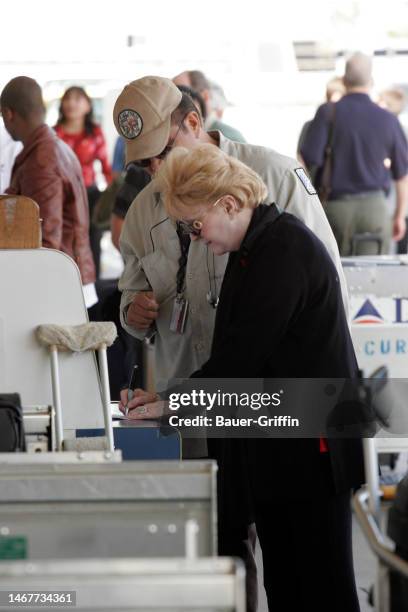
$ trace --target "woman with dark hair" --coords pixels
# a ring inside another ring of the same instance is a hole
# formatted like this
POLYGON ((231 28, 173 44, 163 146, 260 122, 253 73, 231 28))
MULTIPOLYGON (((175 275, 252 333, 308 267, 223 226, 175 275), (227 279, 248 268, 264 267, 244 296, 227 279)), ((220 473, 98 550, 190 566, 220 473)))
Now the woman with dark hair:
POLYGON ((109 164, 105 139, 101 128, 94 120, 92 102, 85 90, 77 85, 67 88, 61 99, 57 124, 54 128, 58 136, 70 146, 77 156, 81 165, 85 184, 87 189, 90 214, 90 237, 92 252, 94 257, 97 276, 99 276, 100 260, 100 247, 101 231, 93 225, 92 220, 93 209, 99 197, 100 193, 95 180, 94 161, 99 160, 102 166, 102 171, 108 184, 112 181, 111 168, 109 164))

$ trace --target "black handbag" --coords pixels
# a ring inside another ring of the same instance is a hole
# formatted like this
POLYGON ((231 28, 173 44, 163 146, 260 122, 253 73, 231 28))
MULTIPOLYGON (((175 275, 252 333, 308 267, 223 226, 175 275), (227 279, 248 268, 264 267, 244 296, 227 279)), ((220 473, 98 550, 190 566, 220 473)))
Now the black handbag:
POLYGON ((23 420, 23 415, 20 398, 19 394, 15 393, 13 394, 0 394, 0 452, 22 452, 26 450, 25 445, 25 440, 23 420))

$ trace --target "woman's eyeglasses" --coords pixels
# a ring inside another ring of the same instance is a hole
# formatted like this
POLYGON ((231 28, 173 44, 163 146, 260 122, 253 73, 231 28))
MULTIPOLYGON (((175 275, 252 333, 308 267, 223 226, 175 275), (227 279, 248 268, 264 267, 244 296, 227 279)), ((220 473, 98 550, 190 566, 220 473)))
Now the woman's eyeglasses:
POLYGON ((199 237, 201 233, 202 226, 202 222, 198 220, 194 220, 196 221, 190 222, 178 221, 178 224, 182 232, 187 235, 193 235, 197 237, 199 237))
MULTIPOLYGON (((180 220, 177 222, 181 230, 184 234, 193 235, 199 237, 201 233, 203 223, 199 220, 195 220, 191 222, 187 222, 180 220)), ((223 195, 217 199, 211 208, 214 208, 225 196, 223 195)))

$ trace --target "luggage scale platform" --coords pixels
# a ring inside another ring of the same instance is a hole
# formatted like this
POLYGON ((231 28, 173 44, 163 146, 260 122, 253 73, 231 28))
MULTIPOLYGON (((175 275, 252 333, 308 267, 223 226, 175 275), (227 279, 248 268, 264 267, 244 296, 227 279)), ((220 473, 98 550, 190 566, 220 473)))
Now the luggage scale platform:
MULTIPOLYGON (((141 420, 139 421, 122 419, 113 421, 113 430, 115 449, 122 450, 122 460, 177 460, 181 459, 181 438, 177 429, 169 426, 161 426, 155 421, 141 420)), ((82 429, 76 431, 76 438, 86 437, 104 436, 104 429, 82 429)))

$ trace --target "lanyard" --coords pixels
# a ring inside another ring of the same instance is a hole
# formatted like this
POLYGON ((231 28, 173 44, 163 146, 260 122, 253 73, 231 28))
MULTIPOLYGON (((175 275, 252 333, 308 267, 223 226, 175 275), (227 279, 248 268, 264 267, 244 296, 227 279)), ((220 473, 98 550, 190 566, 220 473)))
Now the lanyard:
POLYGON ((176 278, 177 284, 177 295, 179 296, 183 294, 185 289, 185 279, 189 248, 191 243, 191 240, 189 235, 183 232, 179 224, 177 223, 176 229, 179 241, 181 254, 179 259, 178 264, 179 265, 176 278))
MULTIPOLYGON (((185 288, 185 279, 188 256, 191 240, 190 235, 183 232, 183 231, 177 222, 176 230, 179 239, 181 254, 177 265, 179 265, 176 278, 177 282, 176 291, 178 299, 183 296, 185 288)), ((214 286, 213 288, 212 283, 208 259, 208 251, 207 254, 207 268, 209 284, 209 291, 206 296, 207 302, 214 308, 218 307, 219 297, 217 293, 217 285, 215 275, 215 258, 213 253, 212 259, 213 261, 213 278, 214 286)))

